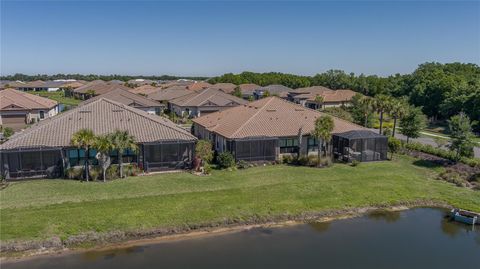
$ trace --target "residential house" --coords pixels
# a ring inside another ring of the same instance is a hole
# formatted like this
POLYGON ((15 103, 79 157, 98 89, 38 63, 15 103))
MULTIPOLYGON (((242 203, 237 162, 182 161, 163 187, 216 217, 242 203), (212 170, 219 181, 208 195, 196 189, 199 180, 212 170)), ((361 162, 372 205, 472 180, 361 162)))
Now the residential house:
POLYGON ((87 104, 92 102, 98 99, 104 98, 132 107, 142 110, 150 114, 160 115, 165 108, 165 104, 160 103, 151 99, 145 97, 122 89, 115 89, 104 94, 96 96, 87 100, 82 102, 81 104, 87 104))
POLYGON ((237 85, 230 83, 216 83, 209 87, 210 88, 220 90, 228 94, 232 94, 235 90, 237 86, 237 85))
POLYGON ((148 85, 143 85, 129 90, 130 92, 141 95, 146 96, 162 89, 161 87, 158 87, 147 84, 148 85))
POLYGON ((212 86, 213 85, 209 83, 204 81, 198 81, 200 82, 196 82, 187 86, 187 89, 195 91, 204 89, 208 88, 212 86))
MULTIPOLYGON (((91 129, 95 135, 103 135, 119 130, 128 131, 130 135, 134 136, 138 144, 139 151, 127 150, 123 157, 124 163, 134 163, 145 171, 155 171, 187 168, 191 165, 196 138, 187 131, 165 118, 149 114, 137 109, 108 99, 101 98, 43 121, 10 138, 7 142, 0 145, 0 173, 8 180, 35 177, 44 177, 53 178, 63 176, 67 168, 78 166, 82 167, 87 159, 92 166, 97 163, 95 150, 86 151, 71 146, 71 139, 74 133, 82 129, 91 129)), ((118 163, 118 152, 111 152, 112 163, 118 163)))
MULTIPOLYGON (((318 140, 310 134, 314 129, 316 119, 325 114, 273 96, 264 98, 244 105, 235 107, 193 119, 193 133, 200 139, 206 139, 212 141, 214 148, 217 152, 230 151, 237 161, 243 160, 248 161, 268 161, 279 160, 285 155, 299 155, 317 154, 319 146, 318 140)), ((333 117, 334 123, 334 129, 332 133, 336 135, 356 130, 371 131, 348 121, 333 117)), ((386 148, 375 148, 375 143, 372 148, 364 147, 360 150, 369 151, 370 155, 376 156, 378 160, 386 157, 386 148)), ((345 155, 359 153, 352 150, 347 152, 348 144, 344 143, 341 148, 337 148, 335 152, 345 152, 345 155)), ((336 157, 343 159, 344 155, 336 157)))
POLYGON ((104 94, 113 90, 120 89, 125 90, 127 91, 131 89, 121 84, 119 84, 111 82, 106 82, 99 80, 95 80, 73 90, 72 92, 74 97, 80 99, 85 100, 95 96, 104 94))
POLYGON ((186 86, 171 86, 171 87, 164 89, 156 91, 147 95, 147 97, 153 100, 166 104, 170 101, 176 98, 187 95, 192 93, 192 91, 187 89, 186 90, 186 86))
POLYGON ((349 90, 332 90, 328 88, 321 86, 311 86, 313 87, 300 88, 293 90, 288 93, 287 99, 298 104, 314 109, 319 109, 323 108, 332 107, 347 106, 351 104, 351 101, 356 92, 349 90))
POLYGON ((53 100, 28 93, 12 89, 0 90, 0 125, 11 128, 17 131, 25 127, 27 124, 35 122, 54 116, 59 112, 58 103, 53 100))
POLYGON ((254 99, 256 100, 260 99, 264 97, 273 96, 277 96, 282 98, 286 98, 287 97, 289 92, 293 90, 292 89, 288 87, 281 85, 270 85, 256 89, 253 93, 254 99))
POLYGON ((198 117, 205 114, 219 111, 236 106, 246 104, 247 101, 219 90, 209 88, 193 92, 187 95, 182 96, 169 101, 169 109, 174 112, 179 116, 198 117))
POLYGON ((242 84, 238 85, 238 87, 240 90, 243 98, 247 100, 251 98, 254 98, 254 93, 256 90, 261 88, 261 86, 255 84, 249 83, 247 84, 242 84))

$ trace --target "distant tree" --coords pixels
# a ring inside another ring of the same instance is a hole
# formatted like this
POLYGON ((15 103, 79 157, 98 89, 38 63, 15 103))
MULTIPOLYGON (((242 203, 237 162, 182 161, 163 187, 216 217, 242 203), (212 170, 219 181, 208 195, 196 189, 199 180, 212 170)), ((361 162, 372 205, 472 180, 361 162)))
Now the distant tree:
POLYGON ((391 99, 390 114, 394 120, 392 134, 393 138, 395 135, 397 125, 397 121, 398 119, 403 117, 407 111, 408 109, 408 103, 406 99, 407 98, 400 98, 396 99, 391 99))
POLYGON ((315 97, 315 102, 319 108, 322 108, 322 103, 323 105, 324 100, 323 96, 317 94, 315 97))
POLYGON ((354 118, 352 117, 351 113, 346 110, 345 108, 339 107, 327 107, 322 110, 322 112, 326 113, 332 116, 346 120, 352 122, 354 122, 354 118))
POLYGON ((271 95, 269 91, 268 90, 264 92, 263 97, 266 98, 264 97, 269 97, 271 95))
POLYGON ((131 136, 128 131, 119 130, 115 130, 111 135, 110 139, 111 138, 113 146, 113 150, 116 150, 118 154, 118 159, 120 170, 120 178, 123 178, 123 155, 126 150, 130 150, 136 152, 138 149, 138 145, 137 145, 135 137, 131 136))
POLYGON ((373 111, 375 103, 373 98, 365 96, 362 96, 359 100, 358 104, 356 108, 357 109, 363 114, 364 123, 364 127, 370 127, 369 122, 371 123, 373 116, 373 111))
POLYGON ((474 139, 473 141, 474 136, 472 132, 472 125, 468 116, 461 112, 460 114, 453 116, 448 120, 448 124, 451 137, 450 149, 456 152, 456 158, 459 159, 464 156, 467 157, 473 157, 474 139))
POLYGON ((89 157, 90 149, 94 146, 95 140, 95 136, 92 130, 88 129, 82 129, 74 133, 71 139, 71 145, 76 147, 85 151, 86 160, 85 161, 85 176, 87 183, 89 180, 89 157))
POLYGON ((379 120, 380 122, 379 130, 379 134, 382 134, 382 130, 384 117, 384 113, 388 112, 390 110, 391 104, 391 99, 389 96, 383 95, 379 95, 375 97, 373 104, 373 106, 380 116, 379 120))
POLYGON ((407 136, 407 144, 410 138, 416 138, 420 137, 420 131, 426 127, 426 121, 427 121, 425 116, 422 112, 421 108, 411 106, 405 114, 401 119, 400 124, 401 129, 401 133, 407 136))
POLYGON ((251 95, 249 96, 248 97, 248 101, 250 102, 254 101, 254 97, 251 95))
POLYGON ((331 134, 334 128, 334 122, 331 116, 326 115, 328 116, 322 116, 318 118, 315 122, 315 127, 312 133, 312 137, 313 135, 318 141, 318 147, 319 145, 318 154, 318 167, 319 165, 320 167, 321 163, 322 148, 325 148, 325 156, 327 156, 328 147, 328 143, 330 142, 332 134, 331 134))
POLYGON ((97 153, 96 157, 99 162, 99 163, 102 168, 103 181, 105 182, 106 180, 106 171, 109 166, 110 166, 111 162, 110 154, 114 147, 113 142, 112 143, 113 137, 110 135, 103 135, 101 136, 97 136, 95 139, 93 146, 97 151, 97 153))
POLYGON ((240 89, 241 88, 237 86, 237 88, 236 86, 232 94, 233 95, 237 97, 242 98, 242 93, 240 89))

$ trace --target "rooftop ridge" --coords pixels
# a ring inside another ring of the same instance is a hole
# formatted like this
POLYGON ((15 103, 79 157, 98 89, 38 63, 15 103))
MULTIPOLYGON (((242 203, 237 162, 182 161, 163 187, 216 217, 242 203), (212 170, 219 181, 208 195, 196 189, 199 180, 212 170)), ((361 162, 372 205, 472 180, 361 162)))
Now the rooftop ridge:
MULTIPOLYGON (((275 97, 270 97, 270 100, 269 100, 256 112, 235 131, 232 135, 232 137, 235 137, 240 131, 241 130, 254 118, 262 111, 263 111, 268 104, 273 101, 275 97)), ((250 104, 246 104, 247 106, 250 104)))

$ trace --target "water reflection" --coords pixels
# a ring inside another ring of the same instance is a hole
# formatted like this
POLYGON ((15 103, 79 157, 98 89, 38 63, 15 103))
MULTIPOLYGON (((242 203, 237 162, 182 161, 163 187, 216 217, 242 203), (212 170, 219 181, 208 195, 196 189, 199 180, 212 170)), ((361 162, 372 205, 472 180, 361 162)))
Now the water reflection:
POLYGON ((387 222, 388 223, 393 223, 398 221, 401 217, 401 213, 400 211, 380 210, 375 210, 371 212, 366 216, 369 218, 369 219, 378 221, 382 220, 387 222))
POLYGON ((148 246, 131 246, 133 247, 119 248, 110 249, 102 250, 98 250, 88 251, 82 254, 82 259, 89 261, 94 261, 100 259, 106 259, 104 260, 112 259, 116 257, 129 255, 132 254, 144 252, 146 247, 148 246))
POLYGON ((322 233, 328 231, 331 225, 331 222, 313 222, 308 225, 315 230, 317 232, 322 233))

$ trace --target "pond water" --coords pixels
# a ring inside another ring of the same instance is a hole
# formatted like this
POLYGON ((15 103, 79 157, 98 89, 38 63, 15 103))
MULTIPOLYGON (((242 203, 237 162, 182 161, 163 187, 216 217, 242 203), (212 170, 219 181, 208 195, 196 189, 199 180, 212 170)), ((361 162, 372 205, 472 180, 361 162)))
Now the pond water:
POLYGON ((50 268, 213 268, 399 268, 480 268, 480 228, 452 222, 445 218, 446 211, 432 208, 420 208, 399 212, 389 212, 377 211, 363 217, 340 220, 324 223, 305 224, 278 228, 260 228, 236 233, 168 242, 103 251, 93 251, 50 257, 40 257, 23 261, 2 264, 2 269, 13 268, 50 268))

